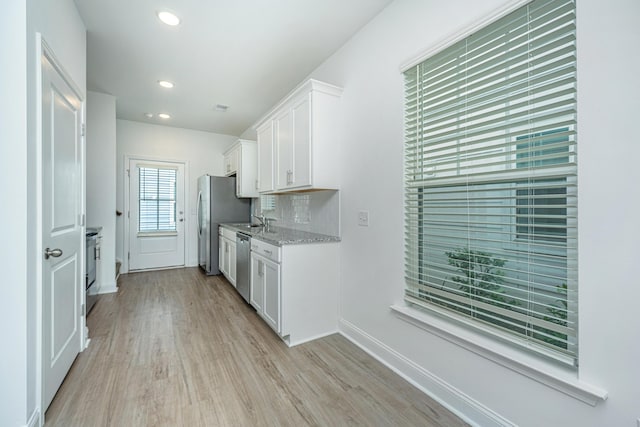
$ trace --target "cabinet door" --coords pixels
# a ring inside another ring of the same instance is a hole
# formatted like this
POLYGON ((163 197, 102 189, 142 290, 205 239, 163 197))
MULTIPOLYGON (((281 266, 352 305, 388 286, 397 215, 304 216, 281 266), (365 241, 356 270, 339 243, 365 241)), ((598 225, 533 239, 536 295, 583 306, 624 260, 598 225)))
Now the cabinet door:
POLYGON ((236 243, 229 240, 228 244, 229 248, 228 257, 229 262, 228 263, 228 278, 231 283, 235 288, 236 284, 236 243))
POLYGON ((258 188, 259 192, 268 192, 274 190, 274 127, 273 122, 269 122, 269 123, 257 131, 258 168, 258 188))
POLYGON ((281 308, 280 301, 280 264, 265 260, 263 264, 264 266, 264 294, 263 317, 273 330, 274 329, 277 333, 281 332, 280 324, 281 308))
POLYGON ((292 110, 288 109, 277 117, 275 125, 276 129, 276 165, 275 169, 276 185, 276 189, 285 189, 290 186, 293 178, 293 129, 292 110))
POLYGON ((311 95, 310 93, 292 106, 293 122, 293 160, 292 177, 290 180, 290 186, 296 187, 309 186, 312 184, 311 177, 311 154, 311 123, 310 119, 311 109, 311 95))
POLYGON ((225 265, 226 245, 226 239, 224 239, 221 235, 219 238, 219 269, 222 273, 226 275, 225 265))
POLYGON ((251 253, 251 268, 250 285, 251 289, 250 302, 253 307, 257 310, 258 314, 262 314, 264 302, 264 264, 262 260, 251 253))
POLYGON ((230 157, 228 154, 224 156, 224 170, 225 176, 229 176, 231 173, 231 164, 230 157))
POLYGON ((224 159, 224 167, 225 175, 228 176, 232 175, 236 173, 237 169, 238 159, 237 161, 238 154, 238 150, 234 148, 234 150, 225 154, 224 159))

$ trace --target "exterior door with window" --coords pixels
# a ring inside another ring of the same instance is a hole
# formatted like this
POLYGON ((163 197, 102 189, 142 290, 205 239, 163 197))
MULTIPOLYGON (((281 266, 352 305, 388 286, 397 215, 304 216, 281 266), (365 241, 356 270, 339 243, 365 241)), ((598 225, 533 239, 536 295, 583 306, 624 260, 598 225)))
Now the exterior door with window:
POLYGON ((184 164, 180 163, 150 161, 137 159, 131 159, 129 165, 130 200, 129 205, 129 270, 141 270, 183 266, 185 262, 184 215, 184 164))

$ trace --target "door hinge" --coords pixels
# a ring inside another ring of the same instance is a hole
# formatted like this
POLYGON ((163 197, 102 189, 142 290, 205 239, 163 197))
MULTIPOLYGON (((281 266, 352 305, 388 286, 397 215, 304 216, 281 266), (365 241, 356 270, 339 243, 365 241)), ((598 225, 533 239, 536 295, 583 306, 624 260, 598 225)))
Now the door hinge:
POLYGON ((85 305, 84 302, 81 306, 81 313, 84 317, 86 314, 85 309, 85 305))
POLYGON ((127 217, 130 218, 130 211, 127 212, 127 217))
POLYGON ((127 257, 129 261, 130 259, 130 252, 128 252, 128 257, 127 257))
POLYGON ((85 136, 86 132, 86 127, 85 123, 82 123, 81 128, 81 136, 85 136))
POLYGON ((80 226, 84 226, 85 224, 85 214, 80 214, 79 217, 80 226))
POLYGON ((127 169, 127 176, 130 177, 130 169, 127 169))

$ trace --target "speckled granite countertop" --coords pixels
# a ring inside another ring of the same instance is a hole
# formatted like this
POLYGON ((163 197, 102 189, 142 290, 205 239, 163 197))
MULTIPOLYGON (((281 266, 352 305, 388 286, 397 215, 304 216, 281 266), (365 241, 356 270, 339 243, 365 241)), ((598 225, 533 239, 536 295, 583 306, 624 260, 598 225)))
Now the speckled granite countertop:
POLYGON ((225 223, 219 225, 237 232, 241 232, 262 241, 279 246, 286 245, 308 244, 319 243, 340 242, 340 237, 332 236, 309 232, 279 227, 271 226, 269 233, 264 231, 263 227, 249 227, 248 224, 241 224, 225 223))

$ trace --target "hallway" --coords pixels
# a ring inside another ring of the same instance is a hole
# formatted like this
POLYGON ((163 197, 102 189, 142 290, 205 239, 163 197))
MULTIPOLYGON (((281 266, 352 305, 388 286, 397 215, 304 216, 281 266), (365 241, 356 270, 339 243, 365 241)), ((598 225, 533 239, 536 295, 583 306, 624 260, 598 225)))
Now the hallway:
POLYGON ((338 334, 289 349, 241 298, 222 276, 205 277, 197 267, 122 275, 119 281, 120 293, 103 295, 88 318, 91 341, 89 348, 80 354, 46 414, 46 426, 301 426, 305 425, 432 426, 461 426, 466 424, 338 334))

